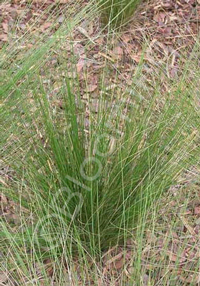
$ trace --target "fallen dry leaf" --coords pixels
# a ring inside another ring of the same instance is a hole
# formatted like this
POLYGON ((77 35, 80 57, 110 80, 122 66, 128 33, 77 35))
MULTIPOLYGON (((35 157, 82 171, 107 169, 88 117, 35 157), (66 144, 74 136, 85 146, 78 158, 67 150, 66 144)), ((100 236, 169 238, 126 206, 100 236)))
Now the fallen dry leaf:
POLYGON ((52 26, 52 23, 51 22, 47 22, 41 26, 41 30, 43 31, 47 29, 52 26))
POLYGON ((181 216, 180 217, 180 218, 183 224, 189 232, 191 235, 195 236, 195 232, 193 228, 189 225, 189 223, 185 217, 181 216))
POLYGON ((79 74, 85 65, 85 60, 82 58, 81 57, 78 61, 77 66, 76 64, 77 70, 77 71, 79 74))
POLYGON ((194 214, 197 215, 199 215, 200 213, 200 205, 198 206, 196 206, 194 210, 194 214))
POLYGON ((130 54, 131 59, 135 61, 137 63, 139 63, 141 59, 141 54, 130 54))
POLYGON ((120 259, 122 260, 119 260, 114 263, 115 269, 117 269, 118 270, 123 268, 125 260, 124 262, 124 259, 120 259))
POLYGON ((119 47, 115 47, 112 52, 116 55, 121 56, 123 55, 123 49, 122 48, 118 46, 119 47))
POLYGON ((97 85, 93 84, 95 85, 91 84, 89 85, 88 85, 85 91, 88 92, 92 92, 96 90, 97 89, 97 85))
POLYGON ((159 23, 165 23, 167 16, 167 14, 163 12, 161 12, 159 13, 154 15, 153 20, 159 23))
POLYGON ((7 42, 8 41, 8 37, 7 34, 0 34, 0 41, 7 42))
POLYGON ((8 33, 8 22, 3 22, 2 25, 3 29, 5 33, 8 33))
POLYGON ((4 284, 3 284, 4 282, 5 284, 8 279, 7 275, 6 274, 2 272, 1 274, 0 272, 0 285, 6 285, 4 284))

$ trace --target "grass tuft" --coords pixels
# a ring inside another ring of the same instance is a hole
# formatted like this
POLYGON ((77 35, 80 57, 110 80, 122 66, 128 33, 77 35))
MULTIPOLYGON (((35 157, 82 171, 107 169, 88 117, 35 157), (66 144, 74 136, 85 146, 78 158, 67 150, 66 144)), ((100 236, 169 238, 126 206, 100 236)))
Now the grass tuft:
POLYGON ((142 1, 143 0, 133 0, 129 1, 125 0, 119 1, 121 0, 100 0, 99 2, 100 10, 102 14, 102 20, 104 24, 108 24, 116 28, 118 28, 127 23, 134 14, 135 11, 138 6, 142 1))

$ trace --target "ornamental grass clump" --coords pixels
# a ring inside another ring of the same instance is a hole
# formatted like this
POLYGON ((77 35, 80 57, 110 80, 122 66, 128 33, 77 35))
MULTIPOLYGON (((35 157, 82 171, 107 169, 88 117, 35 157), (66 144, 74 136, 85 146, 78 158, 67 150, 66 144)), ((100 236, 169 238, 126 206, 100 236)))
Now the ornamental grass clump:
MULTIPOLYGON (((3 194, 15 201, 32 216, 32 221, 29 225, 24 216, 25 226, 14 235, 11 230, 4 225, 4 229, 1 235, 6 238, 6 244, 10 239, 20 245, 26 242, 27 249, 33 248, 41 254, 48 258, 52 250, 61 253, 65 244, 66 253, 70 251, 77 254, 80 250, 97 256, 104 250, 120 242, 127 237, 151 208, 155 201, 168 190, 182 170, 192 163, 197 153, 197 147, 194 140, 197 135, 195 129, 196 119, 191 99, 188 99, 188 89, 184 90, 181 85, 174 87, 173 94, 169 93, 164 101, 156 86, 151 99, 145 100, 133 93, 135 82, 133 77, 132 94, 123 94, 123 99, 117 98, 111 105, 104 94, 104 84, 99 97, 98 112, 94 114, 90 108, 86 111, 86 107, 82 104, 79 84, 76 78, 72 79, 68 77, 67 64, 60 73, 61 85, 57 97, 62 103, 62 109, 55 108, 40 77, 40 72, 36 70, 16 88, 16 85, 10 86, 12 90, 12 97, 8 98, 1 107, 2 132, 3 136, 1 146, 2 158, 5 165, 10 167, 13 172, 11 185, 2 185, 3 194), (89 126, 84 124, 88 113, 89 126)), ((145 96, 144 91, 136 91, 141 94, 145 96)), ((8 97, 10 91, 6 89, 8 97)))

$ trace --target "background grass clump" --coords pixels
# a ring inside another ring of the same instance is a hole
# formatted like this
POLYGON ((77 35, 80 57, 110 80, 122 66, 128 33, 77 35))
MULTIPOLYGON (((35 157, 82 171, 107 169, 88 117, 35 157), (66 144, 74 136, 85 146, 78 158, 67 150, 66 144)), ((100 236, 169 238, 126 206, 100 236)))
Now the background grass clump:
POLYGON ((119 1, 121 0, 105 0, 107 1, 102 0, 104 1, 99 1, 100 10, 102 14, 102 21, 106 24, 108 24, 116 28, 118 28, 127 23, 134 14, 135 11, 139 4, 142 3, 142 0, 133 0, 129 1, 125 0, 119 1))

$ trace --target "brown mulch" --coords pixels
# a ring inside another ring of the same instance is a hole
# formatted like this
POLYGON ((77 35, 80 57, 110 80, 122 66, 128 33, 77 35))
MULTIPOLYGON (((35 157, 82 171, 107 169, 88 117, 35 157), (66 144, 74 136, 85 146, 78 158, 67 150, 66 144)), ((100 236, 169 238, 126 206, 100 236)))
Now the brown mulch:
MULTIPOLYGON (((89 93, 93 110, 97 110, 97 99, 99 95, 98 87, 100 72, 107 64, 110 68, 107 86, 109 90, 116 86, 123 91, 132 85, 132 77, 143 53, 146 66, 146 72, 140 83, 149 89, 151 85, 152 75, 156 73, 156 69, 163 67, 165 76, 169 79, 176 77, 181 69, 185 59, 189 56, 199 35, 200 0, 158 0, 156 1, 149 1, 139 8, 134 18, 117 37, 112 37, 108 45, 106 32, 99 36, 101 24, 99 19, 91 24, 83 20, 81 26, 74 31, 73 38, 80 41, 74 44, 74 52, 76 56, 76 67, 79 75, 83 99, 87 102, 89 93), (87 70, 89 82, 86 87, 83 71, 87 70)), ((169 267, 168 278, 176 265, 177 269, 177 280, 170 285, 198 285, 200 278, 190 270, 197 267, 199 258, 200 212, 199 189, 191 183, 183 192, 182 202, 176 192, 176 189, 172 190, 172 195, 168 211, 164 208, 161 212, 162 217, 157 220, 157 227, 155 233, 147 229, 145 247, 142 251, 143 270, 142 277, 143 285, 163 285, 162 278, 166 274, 161 262, 169 267), (179 206, 184 205, 184 197, 192 188, 195 199, 190 198, 184 213, 179 206), (169 223, 178 214, 182 214, 177 218, 178 226, 170 233, 169 223), (177 267, 178 260, 181 261, 177 267)), ((60 1, 60 5, 52 6, 51 11, 51 18, 44 11, 53 4, 53 0, 44 1, 35 0, 27 6, 27 0, 13 0, 0 3, 0 47, 12 44, 27 31, 33 34, 32 42, 24 42, 24 50, 33 46, 38 36, 44 34, 54 25, 52 32, 57 30, 64 22, 65 16, 62 12, 63 7, 70 2, 66 0, 60 1), (33 31, 29 28, 34 25, 33 31), (55 20, 53 14, 57 15, 55 20)), ((134 274, 134 253, 137 247, 134 241, 129 241, 126 249, 119 247, 111 250, 104 254, 103 263, 104 282, 99 281, 99 285, 111 285, 111 280, 115 276, 116 285, 120 285, 120 279, 126 279, 134 274)), ((1 215, 6 215, 13 222, 18 219, 14 211, 16 206, 2 195, 1 200, 1 215)), ((0 165, 0 178, 6 186, 10 179, 8 172, 2 171, 0 165)), ((52 70, 57 63, 55 54, 50 63, 52 70)), ((55 83, 55 91, 50 91, 55 98, 60 84, 55 83)), ((69 56, 71 51, 67 44, 63 48, 69 56)), ((54 104, 62 104, 55 99, 54 104)))

